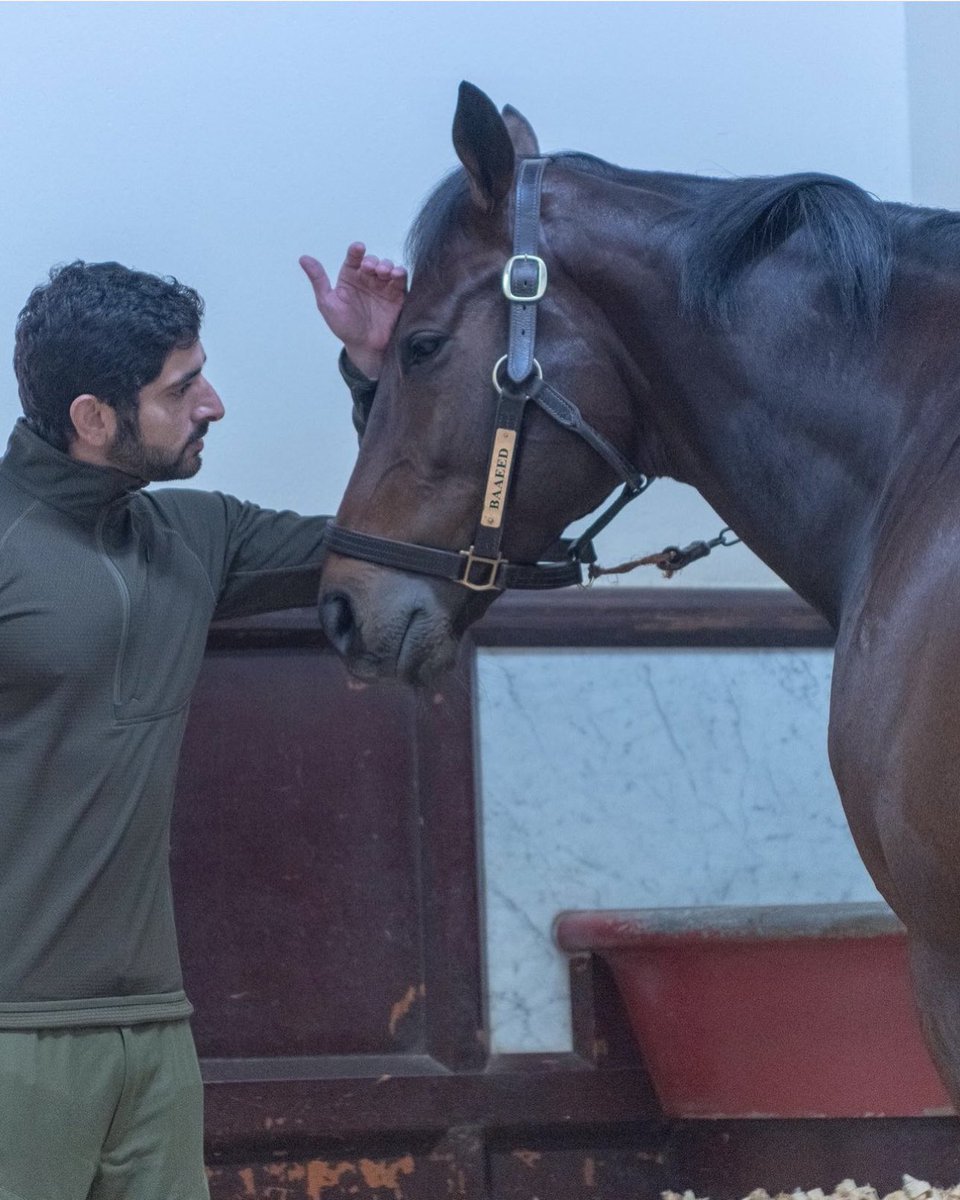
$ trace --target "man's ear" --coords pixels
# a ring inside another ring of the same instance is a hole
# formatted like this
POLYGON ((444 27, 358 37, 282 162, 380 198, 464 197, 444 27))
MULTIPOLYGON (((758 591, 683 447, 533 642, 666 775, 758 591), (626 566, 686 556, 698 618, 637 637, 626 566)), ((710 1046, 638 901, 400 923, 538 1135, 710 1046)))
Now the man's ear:
POLYGON ((87 457, 88 453, 96 454, 107 449, 112 443, 116 433, 116 413, 113 407, 101 401, 94 395, 84 393, 72 400, 69 411, 76 435, 73 444, 74 449, 81 452, 77 457, 87 457))

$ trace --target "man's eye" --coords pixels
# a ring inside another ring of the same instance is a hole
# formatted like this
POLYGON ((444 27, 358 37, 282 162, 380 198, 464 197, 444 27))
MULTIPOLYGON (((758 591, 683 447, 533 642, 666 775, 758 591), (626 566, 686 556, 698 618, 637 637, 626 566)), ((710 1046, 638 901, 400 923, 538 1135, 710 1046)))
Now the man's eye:
POLYGON ((435 354, 447 340, 445 335, 438 333, 421 333, 410 336, 407 340, 404 347, 405 366, 412 366, 423 362, 435 354))

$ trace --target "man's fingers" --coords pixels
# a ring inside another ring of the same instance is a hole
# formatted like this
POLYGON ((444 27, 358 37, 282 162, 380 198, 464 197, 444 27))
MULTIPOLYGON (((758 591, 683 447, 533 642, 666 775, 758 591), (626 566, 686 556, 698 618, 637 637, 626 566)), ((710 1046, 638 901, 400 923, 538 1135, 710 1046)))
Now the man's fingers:
POLYGON ((405 294, 407 286, 407 273, 406 269, 400 266, 394 266, 391 271, 386 286, 387 293, 393 298, 397 298, 401 297, 405 294))
POLYGON ((407 287, 406 273, 404 272, 397 274, 395 270, 385 283, 383 290, 385 296, 392 300, 402 299, 406 293, 407 287))
POLYGON ((389 270, 393 265, 391 260, 381 259, 371 254, 367 254, 363 257, 360 267, 361 273, 368 276, 374 274, 381 275, 385 266, 389 270))
MULTIPOLYGON (((367 253, 363 242, 354 242, 348 247, 336 288, 360 284, 372 293, 388 298, 391 302, 403 299, 407 284, 407 270, 386 257, 382 259, 367 253)), ((313 288, 318 307, 324 312, 329 306, 334 293, 339 294, 333 286, 322 264, 311 255, 302 255, 299 261, 313 288)))
POLYGON ((379 259, 371 255, 365 255, 360 268, 360 277, 388 290, 391 294, 395 293, 402 294, 406 287, 407 273, 406 268, 395 264, 389 259, 379 259))
POLYGON ((300 257, 299 262, 301 266, 311 283, 319 306, 331 289, 328 275, 320 262, 311 256, 305 255, 300 257))

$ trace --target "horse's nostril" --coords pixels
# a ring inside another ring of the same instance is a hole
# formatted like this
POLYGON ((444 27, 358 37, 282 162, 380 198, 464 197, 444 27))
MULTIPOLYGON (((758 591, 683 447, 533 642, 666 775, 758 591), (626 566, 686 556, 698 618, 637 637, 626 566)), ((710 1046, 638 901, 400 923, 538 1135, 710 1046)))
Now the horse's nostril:
POLYGON ((356 624, 351 603, 348 596, 339 592, 331 592, 321 596, 320 609, 320 620, 325 633, 337 650, 343 653, 348 649, 356 624))

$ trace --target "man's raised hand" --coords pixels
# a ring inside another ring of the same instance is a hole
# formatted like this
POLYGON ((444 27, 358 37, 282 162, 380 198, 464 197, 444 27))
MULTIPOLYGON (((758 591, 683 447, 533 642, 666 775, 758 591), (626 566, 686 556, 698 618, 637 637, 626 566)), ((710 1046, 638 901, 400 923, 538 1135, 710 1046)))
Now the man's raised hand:
POLYGON ((407 273, 405 268, 368 254, 363 243, 355 242, 348 249, 335 286, 331 286, 327 273, 319 261, 310 256, 302 256, 299 261, 312 286, 318 309, 332 332, 342 341, 353 364, 367 376, 374 379, 379 376, 384 352, 406 297, 407 273))

